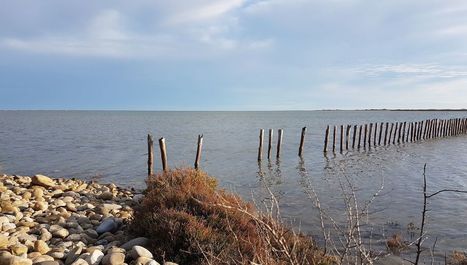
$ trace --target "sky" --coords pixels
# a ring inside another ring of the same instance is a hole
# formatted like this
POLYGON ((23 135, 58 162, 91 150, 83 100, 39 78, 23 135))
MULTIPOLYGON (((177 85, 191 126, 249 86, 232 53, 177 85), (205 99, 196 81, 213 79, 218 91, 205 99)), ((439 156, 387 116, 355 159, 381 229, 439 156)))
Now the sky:
POLYGON ((294 110, 392 108, 467 108, 467 1, 463 0, 187 0, 130 0, 104 0, 94 1, 72 0, 0 0, 0 109, 182 110, 294 110))

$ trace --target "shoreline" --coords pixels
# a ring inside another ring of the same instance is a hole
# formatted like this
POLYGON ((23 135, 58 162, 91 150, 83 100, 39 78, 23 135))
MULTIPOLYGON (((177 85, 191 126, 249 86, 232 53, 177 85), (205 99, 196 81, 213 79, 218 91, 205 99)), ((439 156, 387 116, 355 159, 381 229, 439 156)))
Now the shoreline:
POLYGON ((0 175, 0 264, 39 265, 117 265, 128 264, 141 265, 176 264, 168 262, 155 261, 151 252, 144 248, 148 244, 148 239, 143 237, 136 238, 132 237, 125 232, 128 224, 133 216, 133 208, 137 205, 143 196, 128 189, 119 187, 114 184, 102 184, 92 181, 59 178, 54 179, 41 175, 32 176, 0 175))

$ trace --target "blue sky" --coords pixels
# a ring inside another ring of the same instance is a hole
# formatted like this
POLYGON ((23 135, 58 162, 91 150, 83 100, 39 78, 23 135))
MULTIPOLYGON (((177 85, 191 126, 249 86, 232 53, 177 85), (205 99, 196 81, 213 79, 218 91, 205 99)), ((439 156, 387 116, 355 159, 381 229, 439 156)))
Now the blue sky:
POLYGON ((34 0, 0 0, 0 109, 120 109, 143 110, 248 110, 400 108, 467 108, 467 0, 382 0, 378 1, 370 0, 215 0, 164 1, 134 0, 130 1, 34 0))

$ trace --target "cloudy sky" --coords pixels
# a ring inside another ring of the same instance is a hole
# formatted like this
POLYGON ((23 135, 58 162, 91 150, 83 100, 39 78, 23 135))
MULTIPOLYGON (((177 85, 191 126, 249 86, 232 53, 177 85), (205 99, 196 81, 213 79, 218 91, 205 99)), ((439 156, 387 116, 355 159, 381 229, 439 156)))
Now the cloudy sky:
POLYGON ((391 108, 467 108, 467 1, 461 0, 199 0, 130 0, 93 1, 71 0, 0 0, 0 109, 117 109, 152 110, 247 110, 391 108))

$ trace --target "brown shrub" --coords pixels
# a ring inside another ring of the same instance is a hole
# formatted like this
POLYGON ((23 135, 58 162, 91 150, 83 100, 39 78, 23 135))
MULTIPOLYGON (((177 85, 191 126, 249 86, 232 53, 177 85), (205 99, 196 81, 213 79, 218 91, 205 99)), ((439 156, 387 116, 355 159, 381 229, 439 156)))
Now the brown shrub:
POLYGON ((253 205, 245 202, 237 195, 218 189, 216 180, 203 172, 191 169, 178 169, 165 172, 155 176, 151 176, 147 181, 146 195, 141 204, 135 211, 135 215, 130 230, 134 235, 150 237, 152 251, 159 257, 185 264, 251 264, 255 263, 267 265, 286 264, 332 264, 332 258, 325 257, 310 238, 303 235, 299 235, 287 228, 278 220, 273 219, 270 214, 264 214, 256 210, 253 205))
POLYGON ((396 254, 401 253, 399 252, 407 247, 407 246, 403 240, 402 236, 399 234, 393 234, 386 242, 388 247, 390 251, 396 254))
POLYGON ((448 264, 455 265, 467 265, 467 257, 466 253, 461 252, 457 251, 454 251, 451 256, 448 264))

